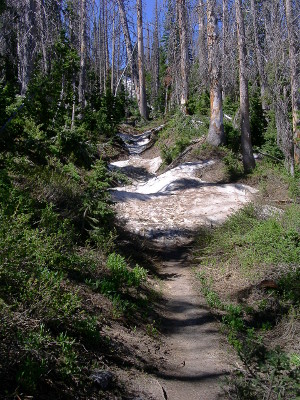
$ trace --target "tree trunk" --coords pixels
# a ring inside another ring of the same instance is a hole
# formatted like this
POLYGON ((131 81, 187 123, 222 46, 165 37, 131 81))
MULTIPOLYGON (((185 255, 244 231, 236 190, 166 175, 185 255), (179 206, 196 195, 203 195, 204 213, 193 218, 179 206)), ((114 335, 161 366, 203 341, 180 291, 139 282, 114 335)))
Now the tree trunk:
POLYGON ((148 119, 147 105, 146 92, 145 81, 144 58, 143 32, 142 19, 142 0, 137 0, 137 25, 138 47, 138 66, 139 78, 140 98, 140 102, 139 106, 140 110, 140 113, 143 118, 148 119))
POLYGON ((79 102, 82 108, 86 107, 85 106, 85 95, 86 73, 86 0, 81 0, 80 19, 80 70, 79 75, 78 96, 79 102))
POLYGON ((205 23, 205 5, 203 0, 199 0, 198 8, 199 34, 198 42, 199 50, 199 72, 200 84, 202 89, 207 90, 209 85, 208 82, 209 81, 208 76, 208 70, 207 66, 208 62, 207 43, 207 37, 206 39, 207 29, 205 23))
POLYGON ((224 99, 226 94, 225 91, 226 90, 225 85, 225 71, 227 70, 226 66, 226 62, 228 55, 227 56, 228 36, 228 30, 229 32, 228 25, 228 0, 223 0, 222 3, 222 55, 222 98, 224 99))
POLYGON ((289 46, 289 51, 291 86, 292 110, 293 129, 294 147, 294 160, 296 165, 300 165, 300 87, 299 82, 300 78, 299 63, 299 44, 297 40, 296 30, 297 28, 297 23, 299 16, 299 10, 293 9, 292 0, 285 0, 286 16, 288 32, 289 46))
POLYGON ((32 0, 24 0, 23 7, 18 10, 20 14, 18 19, 17 36, 17 45, 18 67, 18 80, 20 84, 20 94, 25 95, 28 85, 32 70, 34 59, 35 48, 33 47, 36 45, 34 36, 35 22, 35 6, 32 0))
POLYGON ((188 49, 187 30, 186 11, 186 7, 185 0, 177 0, 178 18, 179 29, 180 45, 180 61, 181 81, 181 85, 180 102, 181 108, 184 113, 187 113, 187 109, 186 106, 188 98, 188 49))
POLYGON ((113 95, 114 91, 114 78, 115 60, 115 10, 113 10, 113 17, 112 36, 112 51, 111 55, 112 59, 111 64, 111 92, 113 95))
POLYGON ((133 48, 130 36, 125 9, 123 0, 117 0, 118 4, 122 28, 126 46, 127 58, 130 63, 131 61, 131 72, 132 78, 135 88, 138 103, 140 102, 139 97, 140 99, 139 88, 139 84, 137 70, 133 55, 133 48))
POLYGON ((207 141, 212 145, 217 146, 225 144, 225 139, 223 121, 222 98, 220 69, 221 59, 219 49, 217 30, 217 19, 215 14, 216 4, 216 0, 208 0, 207 5, 207 31, 208 53, 209 68, 210 88, 210 123, 207 141))
POLYGON ((44 7, 42 0, 38 0, 36 1, 37 9, 37 21, 42 52, 43 64, 43 71, 46 75, 48 71, 47 55, 46 48, 46 37, 45 39, 46 25, 44 16, 44 12, 42 12, 42 7, 44 7))
POLYGON ((153 97, 154 103, 158 96, 160 80, 159 79, 159 36, 158 15, 158 9, 157 0, 155 0, 155 25, 153 39, 152 57, 153 63, 153 74, 152 72, 154 84, 153 91, 153 97))
POLYGON ((259 41, 258 31, 257 20, 257 12, 255 4, 255 0, 251 0, 251 10, 253 25, 253 29, 255 46, 255 50, 258 72, 259 72, 260 84, 261 96, 262 106, 263 110, 267 110, 266 97, 267 84, 266 81, 264 67, 264 61, 262 55, 262 50, 259 41))
POLYGON ((242 12, 242 4, 241 0, 235 0, 236 14, 238 41, 239 63, 240 96, 241 129, 241 143, 242 147, 243 163, 245 172, 249 172, 255 168, 255 160, 253 154, 251 139, 250 126, 249 105, 248 82, 246 74, 246 50, 245 33, 244 22, 242 12))

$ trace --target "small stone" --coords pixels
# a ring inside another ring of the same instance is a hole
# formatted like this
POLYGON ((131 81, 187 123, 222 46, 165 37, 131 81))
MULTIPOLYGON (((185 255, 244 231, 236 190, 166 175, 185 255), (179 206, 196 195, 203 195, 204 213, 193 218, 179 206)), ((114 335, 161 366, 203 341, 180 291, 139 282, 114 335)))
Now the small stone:
POLYGON ((115 377, 113 373, 109 371, 105 370, 94 370, 90 376, 90 379, 98 386, 103 390, 107 390, 107 389, 111 388, 112 385, 115 377))

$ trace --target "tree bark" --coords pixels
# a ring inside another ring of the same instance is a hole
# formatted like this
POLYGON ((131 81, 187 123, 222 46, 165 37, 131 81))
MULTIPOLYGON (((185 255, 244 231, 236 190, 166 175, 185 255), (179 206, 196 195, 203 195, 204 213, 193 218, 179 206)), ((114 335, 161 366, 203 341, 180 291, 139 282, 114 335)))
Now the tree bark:
POLYGON ((180 102, 181 108, 184 113, 187 113, 187 108, 186 108, 188 97, 188 47, 187 32, 186 9, 186 5, 185 0, 177 0, 178 18, 179 31, 180 43, 180 61, 181 81, 181 85, 180 102))
POLYGON ((139 84, 136 64, 134 60, 133 53, 133 48, 130 36, 125 9, 123 0, 117 0, 118 4, 122 28, 126 46, 127 58, 129 62, 131 59, 131 72, 132 78, 135 88, 138 104, 140 103, 139 84))
POLYGON ((115 60, 115 10, 113 10, 113 17, 112 36, 112 51, 111 55, 112 59, 111 64, 111 92, 113 95, 114 91, 114 78, 115 60))
POLYGON ((80 69, 79 78, 78 93, 78 97, 80 105, 84 108, 85 106, 85 95, 86 73, 86 0, 81 0, 80 19, 80 69))
POLYGON ((223 0, 222 3, 222 55, 222 98, 224 99, 226 94, 225 91, 225 80, 226 62, 228 55, 227 56, 228 36, 228 30, 229 32, 228 25, 228 0, 223 0))
POLYGON ((153 62, 153 74, 152 72, 154 82, 153 93, 153 97, 154 103, 158 96, 160 82, 159 75, 159 61, 160 57, 159 52, 159 35, 158 14, 158 7, 157 0, 155 0, 155 25, 153 39, 152 58, 151 58, 153 62))
POLYGON ((207 66, 208 62, 207 46, 207 42, 206 35, 207 29, 205 25, 205 5, 203 0, 199 0, 198 9, 198 24, 199 28, 198 45, 199 70, 199 82, 202 90, 208 90, 209 83, 208 74, 208 70, 207 66))
POLYGON ((46 75, 48 71, 47 55, 46 46, 46 37, 45 39, 46 25, 44 16, 44 12, 42 10, 44 7, 42 0, 38 0, 36 1, 37 9, 37 21, 38 27, 41 46, 42 51, 43 63, 43 71, 46 75))
POLYGON ((217 19, 215 14, 216 4, 216 0, 207 0, 207 31, 208 53, 210 88, 210 123, 207 141, 212 145, 217 146, 225 144, 225 138, 223 122, 222 95, 221 84, 220 80, 221 78, 220 70, 221 60, 218 41, 217 26, 217 19))
POLYGON ((298 10, 293 10, 292 0, 285 0, 286 16, 288 33, 289 45, 290 74, 291 86, 292 110, 293 129, 294 149, 294 160, 296 165, 300 165, 300 88, 299 82, 300 78, 299 71, 299 44, 297 40, 296 31, 296 24, 298 20, 299 16, 298 10))
POLYGON ((244 22, 242 12, 242 4, 241 0, 235 0, 236 14, 238 41, 239 63, 240 96, 241 129, 241 139, 243 162, 245 172, 249 172, 255 168, 255 160, 253 154, 250 129, 249 98, 248 89, 248 82, 246 74, 246 50, 245 33, 244 22))
POLYGON ((262 55, 262 50, 259 41, 258 31, 257 20, 257 12, 255 4, 255 0, 251 0, 251 12, 252 16, 253 28, 255 47, 255 51, 258 71, 259 73, 260 84, 261 96, 262 106, 263 110, 267 110, 266 97, 267 84, 266 81, 264 67, 264 61, 262 55))
POLYGON ((140 101, 139 105, 140 113, 143 118, 148 119, 147 103, 146 94, 145 78, 144 61, 144 52, 143 37, 142 14, 142 0, 137 0, 137 25, 138 47, 138 67, 139 77, 140 101))

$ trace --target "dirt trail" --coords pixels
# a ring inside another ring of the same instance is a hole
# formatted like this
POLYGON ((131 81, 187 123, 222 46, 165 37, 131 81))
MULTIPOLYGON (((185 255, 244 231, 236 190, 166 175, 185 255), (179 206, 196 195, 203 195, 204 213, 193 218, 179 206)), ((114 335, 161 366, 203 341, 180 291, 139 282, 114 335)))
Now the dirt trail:
POLYGON ((161 328, 170 347, 170 352, 169 356, 157 375, 159 381, 165 392, 165 398, 172 400, 213 400, 222 398, 222 392, 220 386, 220 378, 224 377, 229 371, 229 364, 226 360, 227 354, 222 348, 223 340, 219 332, 215 321, 207 309, 204 299, 194 286, 195 280, 190 269, 191 261, 188 256, 188 250, 184 248, 170 249, 161 265, 160 275, 165 283, 163 293, 165 301, 162 312, 163 316, 161 328))
MULTIPOLYGON (((194 287, 195 278, 192 276, 190 255, 187 246, 192 241, 196 229, 203 225, 214 225, 222 222, 233 212, 250 200, 255 190, 243 185, 219 185, 201 181, 196 175, 196 171, 214 163, 209 160, 203 163, 186 163, 159 176, 155 174, 161 162, 158 156, 152 159, 138 156, 139 150, 133 146, 140 141, 135 137, 133 141, 128 134, 126 138, 130 146, 129 150, 134 155, 127 160, 113 163, 111 167, 120 169, 134 180, 132 184, 125 187, 116 188, 112 193, 118 216, 128 231, 146 238, 152 248, 157 250, 158 272, 163 282, 163 300, 160 311, 162 316, 160 328, 168 345, 169 352, 158 372, 152 374, 158 381, 161 386, 161 396, 153 393, 149 398, 175 400, 213 400, 222 398, 220 386, 220 378, 225 376, 229 369, 229 363, 222 337, 218 331, 216 323, 207 309, 204 298, 194 287)), ((141 137, 143 146, 147 145, 147 134, 141 137)))

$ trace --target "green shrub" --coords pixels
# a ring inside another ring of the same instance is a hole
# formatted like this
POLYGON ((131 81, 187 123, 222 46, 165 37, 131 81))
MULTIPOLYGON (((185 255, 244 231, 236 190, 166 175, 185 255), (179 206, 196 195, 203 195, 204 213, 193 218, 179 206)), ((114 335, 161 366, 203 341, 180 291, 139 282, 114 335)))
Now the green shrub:
POLYGON ((195 94, 189 97, 187 105, 187 109, 189 113, 189 114, 193 115, 195 114, 203 116, 204 115, 209 115, 210 109, 210 97, 209 92, 205 91, 199 95, 198 93, 195 94))
POLYGON ((126 260, 118 254, 113 253, 108 256, 107 262, 107 266, 111 273, 111 279, 116 291, 124 285, 131 287, 139 287, 143 281, 145 281, 147 274, 146 270, 140 266, 136 265, 136 267, 131 270, 129 270, 126 260))
POLYGON ((243 167, 242 162, 238 159, 236 154, 234 154, 231 150, 225 149, 226 154, 223 158, 223 161, 225 165, 225 173, 227 174, 230 181, 234 181, 238 179, 242 176, 243 172, 243 167))
POLYGON ((197 121, 194 117, 184 115, 181 111, 173 116, 173 118, 169 120, 166 126, 162 131, 159 136, 159 143, 163 160, 166 164, 170 164, 191 142, 192 140, 201 136, 206 133, 208 125, 207 126, 208 121, 206 117, 201 117, 201 121, 197 121))

